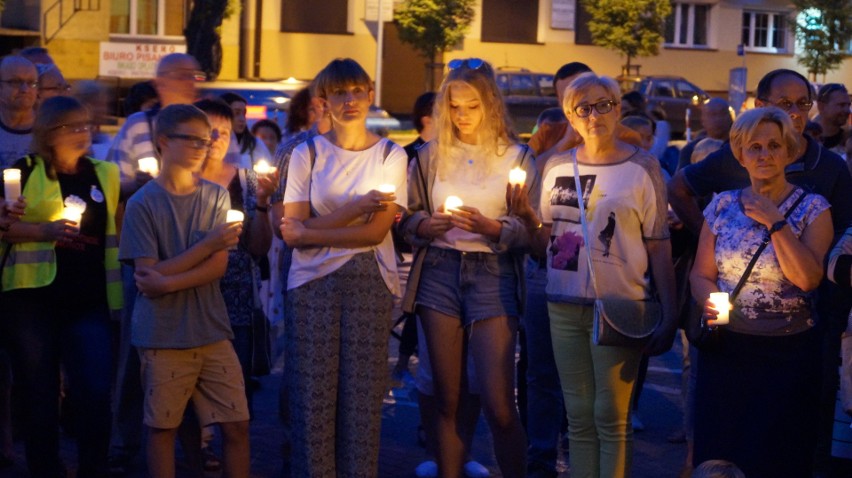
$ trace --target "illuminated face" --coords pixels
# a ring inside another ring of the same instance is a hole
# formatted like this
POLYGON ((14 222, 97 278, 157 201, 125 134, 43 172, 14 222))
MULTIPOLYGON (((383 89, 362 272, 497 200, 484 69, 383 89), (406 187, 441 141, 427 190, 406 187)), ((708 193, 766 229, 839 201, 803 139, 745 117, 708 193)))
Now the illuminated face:
POLYGON ((374 93, 367 85, 355 84, 346 86, 336 87, 329 93, 326 102, 332 118, 335 123, 347 124, 355 122, 363 122, 366 126, 366 118, 374 98, 374 93))
POLYGON ((232 125, 229 119, 214 115, 209 115, 209 119, 211 124, 211 128, 210 137, 212 141, 209 153, 209 156, 218 160, 223 160, 228 151, 231 139, 232 125))
POLYGON ((57 156, 68 157, 80 157, 88 151, 91 144, 91 122, 89 116, 86 111, 82 110, 71 114, 64 118, 63 122, 51 128, 51 141, 54 152, 57 156))
POLYGON ((242 134, 245 130, 247 125, 246 114, 247 104, 241 101, 235 101, 230 104, 234 116, 233 121, 233 130, 238 134, 242 134))
POLYGON ((262 141, 269 151, 273 153, 275 152, 278 146, 278 137, 276 133, 272 128, 264 126, 256 128, 255 132, 255 136, 258 140, 262 141))
POLYGON ((462 82, 457 82, 449 85, 449 98, 450 116, 453 126, 456 128, 458 137, 461 141, 470 144, 476 144, 478 141, 478 131, 484 117, 483 105, 479 94, 473 87, 466 83, 462 82))
POLYGON ((162 159, 165 164, 175 164, 194 172, 200 171, 210 149, 211 141, 211 131, 205 122, 195 120, 180 124, 174 132, 166 133, 159 137, 158 142, 161 152, 162 159))
POLYGON ((602 86, 594 85, 574 97, 574 104, 570 109, 566 109, 566 114, 574 130, 585 140, 592 138, 604 138, 613 136, 620 114, 620 105, 618 101, 614 100, 602 86), (587 112, 588 116, 583 117, 587 112), (611 103, 608 107, 607 102, 611 103))
POLYGON ((822 120, 827 124, 831 124, 839 128, 844 127, 848 121, 850 113, 850 97, 846 92, 839 90, 831 93, 826 100, 818 102, 818 107, 822 120))
POLYGON ((757 127, 751 137, 745 140, 742 145, 739 160, 740 164, 747 170, 751 179, 768 179, 784 175, 784 169, 791 161, 790 153, 782 136, 781 129, 777 124, 770 122, 762 122, 757 127))

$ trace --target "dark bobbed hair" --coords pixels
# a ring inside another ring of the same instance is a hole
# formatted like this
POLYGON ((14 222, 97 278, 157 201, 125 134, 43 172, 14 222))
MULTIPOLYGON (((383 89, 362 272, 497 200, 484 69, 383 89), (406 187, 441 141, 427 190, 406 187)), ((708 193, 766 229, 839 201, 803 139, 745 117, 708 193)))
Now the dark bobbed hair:
POLYGON ((327 100, 329 95, 334 89, 354 85, 358 85, 366 87, 370 92, 373 88, 372 81, 367 73, 360 64, 350 58, 339 58, 332 61, 324 68, 319 73, 314 80, 313 87, 314 88, 313 95, 327 100))
POLYGON ((287 119, 285 127, 288 133, 292 134, 297 133, 309 125, 309 112, 311 104, 311 100, 312 96, 310 87, 306 87, 296 93, 290 100, 287 119))
POLYGON ((553 88, 556 89, 556 82, 560 80, 574 76, 581 73, 593 72, 593 70, 586 64, 579 62, 571 62, 561 66, 557 71, 553 79, 553 88))
POLYGON ((620 123, 625 126, 632 129, 639 126, 647 126, 651 128, 652 134, 656 134, 656 122, 651 116, 644 112, 640 111, 632 111, 623 115, 620 123))
POLYGON ((83 104, 73 97, 63 96, 58 96, 44 100, 38 109, 32 129, 31 151, 44 160, 48 177, 52 179, 57 179, 54 165, 55 155, 51 140, 56 133, 55 129, 59 126, 66 123, 69 117, 82 113, 88 117, 89 111, 83 104))
POLYGON ((148 80, 148 81, 139 82, 132 85, 129 90, 124 102, 125 114, 128 116, 134 113, 141 111, 142 105, 152 99, 158 99, 158 95, 152 81, 148 80))
MULTIPOLYGON (((251 131, 252 135, 256 136, 258 128, 266 127, 272 129, 276 136, 278 144, 281 142, 283 136, 280 128, 277 123, 271 120, 267 119, 263 119, 258 121, 251 127, 251 131)), ((271 152, 274 153, 274 151, 271 152)))
POLYGON ((234 115, 232 110, 228 103, 220 99, 210 98, 206 98, 195 102, 194 105, 209 116, 217 116, 228 120, 229 121, 233 121, 234 115))
POLYGON ((412 114, 414 125, 418 133, 422 132, 424 126, 422 120, 423 116, 432 116, 436 97, 438 95, 434 92, 427 92, 420 95, 415 101, 412 114))
POLYGON ((234 92, 227 92, 220 95, 219 98, 229 105, 235 102, 241 102, 247 104, 249 104, 245 97, 234 92))
POLYGON ((756 93, 756 98, 762 101, 768 101, 773 82, 779 77, 789 75, 801 80, 808 92, 808 99, 813 99, 814 94, 813 89, 809 81, 801 74, 793 70, 787 69, 777 69, 769 72, 761 78, 757 86, 756 93))

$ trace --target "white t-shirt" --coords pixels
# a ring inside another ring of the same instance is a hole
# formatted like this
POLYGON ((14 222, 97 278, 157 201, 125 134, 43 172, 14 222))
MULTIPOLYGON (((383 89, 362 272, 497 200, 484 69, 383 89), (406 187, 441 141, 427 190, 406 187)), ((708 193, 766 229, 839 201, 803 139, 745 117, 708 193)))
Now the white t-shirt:
MULTIPOLYGON (((396 203, 402 208, 407 208, 407 156, 402 147, 394 144, 389 155, 385 158, 386 144, 389 140, 383 138, 370 148, 362 151, 351 151, 342 149, 332 144, 324 136, 317 136, 313 139, 316 149, 315 162, 311 170, 308 143, 303 143, 294 150, 289 164, 287 185, 284 197, 284 204, 310 201, 312 211, 320 216, 331 213, 356 198, 384 184, 396 185, 396 203)), ((396 298, 401 296, 392 238, 389 230, 382 243, 373 247, 348 248, 330 247, 302 248, 294 250, 288 281, 288 290, 329 274, 340 268, 353 256, 360 253, 375 250, 379 267, 388 289, 396 298)), ((353 224, 365 224, 369 216, 363 215, 353 224)))
MULTIPOLYGON (((592 261, 601 298, 647 299, 649 266, 645 240, 668 238, 666 189, 660 171, 659 162, 648 153, 637 150, 631 157, 618 163, 603 165, 579 164, 580 177, 591 244, 592 261)), ((572 159, 576 148, 550 158, 544 171, 541 198, 542 222, 553 225, 547 253, 548 282, 546 287, 547 299, 553 302, 585 303, 596 297, 589 275, 576 191, 572 159)))
MULTIPOLYGON (((481 155, 479 146, 456 142, 452 149, 450 161, 439 163, 431 194, 432 203, 436 205, 443 204, 448 196, 456 196, 463 200, 464 205, 475 207, 486 217, 494 219, 507 214, 507 209, 505 195, 510 171, 516 164, 521 148, 517 145, 510 145, 502 156, 494 155, 487 157, 481 155), (485 173, 477 162, 488 161, 490 166, 485 173), (442 169, 448 168, 449 172, 442 169)), ((482 235, 457 228, 453 228, 433 240, 431 246, 467 252, 493 252, 487 239, 482 235)))

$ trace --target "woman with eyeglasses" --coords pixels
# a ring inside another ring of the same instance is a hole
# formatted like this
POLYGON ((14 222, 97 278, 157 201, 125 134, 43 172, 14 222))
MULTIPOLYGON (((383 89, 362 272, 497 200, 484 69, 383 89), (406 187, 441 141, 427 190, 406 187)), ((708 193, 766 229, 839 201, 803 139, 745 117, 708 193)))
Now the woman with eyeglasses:
POLYGON ((289 272, 285 323, 287 363, 285 369, 291 424, 291 467, 293 476, 328 477, 332 476, 377 476, 382 399, 386 389, 388 337, 394 296, 399 296, 399 283, 390 229, 397 213, 406 206, 406 155, 401 147, 367 130, 366 118, 374 97, 372 82, 362 67, 352 59, 337 59, 328 64, 314 80, 316 96, 326 103, 332 122, 332 131, 313 137, 296 147, 290 159, 284 202, 284 216, 280 228, 284 241, 293 249, 292 264, 289 272))
POLYGON ((85 157, 90 145, 90 117, 85 107, 71 97, 56 97, 44 101, 38 111, 33 129, 32 154, 17 161, 13 167, 21 171, 22 196, 26 198, 26 209, 18 222, 11 224, 0 245, 2 261, 2 302, 3 318, 0 322, 0 335, 11 355, 16 387, 20 387, 27 461, 31 476, 64 476, 64 468, 59 456, 59 436, 60 362, 65 372, 68 404, 74 411, 72 424, 78 447, 78 477, 102 477, 107 475, 107 455, 110 431, 110 393, 112 369, 111 336, 111 315, 117 315, 122 305, 122 290, 117 253, 115 214, 119 193, 119 172, 115 165, 85 157))
MULTIPOLYGON (((617 139, 616 132, 620 114, 619 87, 613 79, 586 73, 573 80, 564 93, 563 108, 572 127, 584 140, 580 146, 550 158, 545 168, 540 207, 543 226, 535 232, 533 249, 547 256, 548 281, 546 288, 554 354, 561 381, 569 426, 571 476, 588 477, 628 477, 631 468, 633 432, 629 415, 632 392, 643 352, 654 356, 671 348, 676 329, 674 306, 674 281, 668 232, 665 188, 658 161, 647 152, 617 139), (652 299, 652 282, 663 308, 663 318, 646 347, 600 346, 591 342, 595 297, 646 300, 652 299), (579 207, 580 199, 584 203, 596 286, 591 281, 579 207), (575 160, 581 185, 580 192, 575 185, 575 160)), ((539 221, 528 203, 516 207, 529 228, 539 221)))
POLYGON ((402 232, 416 250, 403 308, 420 316, 426 339, 439 414, 437 426, 439 477, 461 476, 466 451, 458 424, 460 411, 466 408, 468 381, 465 367, 467 354, 471 354, 480 388, 483 408, 494 439, 495 455, 504 477, 525 477, 526 442, 514 398, 514 354, 523 293, 523 255, 528 243, 528 231, 506 206, 510 170, 521 167, 527 178, 515 192, 536 201, 539 193, 539 178, 530 151, 515 141, 492 67, 480 59, 451 60, 450 70, 440 88, 435 107, 436 139, 421 147, 409 173, 409 214, 401 223, 402 232), (460 199, 464 204, 446 205, 452 195, 460 199))

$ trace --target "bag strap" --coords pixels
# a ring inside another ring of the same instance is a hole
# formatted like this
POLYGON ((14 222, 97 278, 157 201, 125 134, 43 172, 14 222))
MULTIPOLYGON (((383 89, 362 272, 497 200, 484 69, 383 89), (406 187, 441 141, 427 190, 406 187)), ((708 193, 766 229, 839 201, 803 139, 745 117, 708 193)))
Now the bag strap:
POLYGON ((312 218, 320 215, 316 212, 311 204, 312 190, 312 173, 315 163, 317 154, 316 150, 316 146, 314 142, 314 138, 312 136, 306 140, 309 151, 309 156, 308 193, 309 205, 312 218))
MULTIPOLYGON (((765 234, 763 241, 755 252, 751 260, 744 271, 740 279, 730 295, 730 302, 733 303, 743 287, 747 279, 751 273, 759 257, 771 241, 771 238, 768 230, 765 234)), ((784 215, 785 221, 804 199, 808 195, 806 191, 802 190, 802 193, 791 206, 784 215)))
POLYGON ((580 176, 577 158, 576 149, 571 153, 574 172, 574 179, 578 204, 580 212, 580 217, 584 243, 584 247, 586 251, 587 261, 589 272, 596 298, 600 297, 596 281, 595 274, 592 262, 592 252, 589 237, 588 227, 585 213, 585 209, 583 193, 583 189, 580 180, 580 176))

